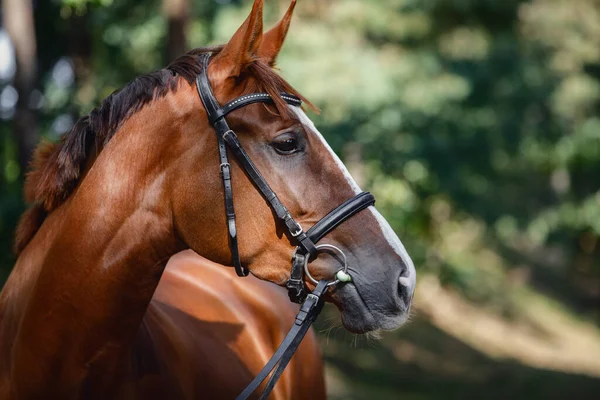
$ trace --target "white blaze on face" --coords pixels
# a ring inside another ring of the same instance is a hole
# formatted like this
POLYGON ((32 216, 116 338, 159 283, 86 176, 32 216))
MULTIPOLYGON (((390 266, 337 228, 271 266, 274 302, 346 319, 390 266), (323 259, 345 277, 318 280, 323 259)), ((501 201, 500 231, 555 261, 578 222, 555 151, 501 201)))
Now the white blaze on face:
MULTIPOLYGON (((378 223, 383 235, 391 247, 403 261, 407 268, 407 276, 401 276, 399 282, 409 290, 409 296, 412 296, 416 283, 416 271, 412 260, 408 254, 404 246, 387 221, 373 206, 368 208, 374 216, 378 223)), ((300 107, 289 106, 298 117, 301 123, 308 127, 322 143, 329 152, 343 174, 346 180, 355 193, 358 194, 362 192, 360 188, 336 153, 331 148, 320 132, 317 129, 312 121, 308 117, 300 107)))
POLYGON ((390 245, 401 258, 406 266, 408 271, 407 276, 401 276, 398 281, 409 290, 409 296, 412 297, 416 284, 416 272, 413 261, 408 254, 404 246, 387 221, 374 207, 368 207, 375 217, 385 237, 390 245))

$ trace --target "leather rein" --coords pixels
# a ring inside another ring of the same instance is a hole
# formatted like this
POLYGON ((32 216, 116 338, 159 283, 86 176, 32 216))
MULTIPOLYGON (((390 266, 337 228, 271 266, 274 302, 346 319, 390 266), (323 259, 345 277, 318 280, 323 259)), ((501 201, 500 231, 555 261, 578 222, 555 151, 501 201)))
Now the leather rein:
MULTIPOLYGON (((331 286, 352 280, 347 271, 347 264, 345 255, 338 247, 328 244, 316 245, 323 237, 349 218, 375 203, 375 196, 365 191, 349 199, 328 213, 306 232, 279 199, 243 148, 236 135, 229 127, 225 117, 233 111, 253 103, 273 103, 271 96, 266 93, 255 93, 242 96, 222 106, 217 101, 208 78, 208 65, 210 61, 211 53, 203 53, 200 57, 201 72, 196 78, 198 94, 207 112, 209 121, 216 131, 225 201, 229 245, 235 270, 239 276, 244 277, 249 274, 249 270, 241 264, 238 247, 230 164, 228 160, 227 147, 231 151, 249 178, 268 203, 285 228, 286 233, 297 245, 293 255, 290 277, 286 285, 291 302, 302 304, 291 329, 273 356, 257 376, 236 399, 247 399, 255 391, 274 368, 276 367, 259 399, 267 399, 269 395, 309 328, 320 312, 324 303, 322 296, 331 286), (310 274, 308 264, 321 252, 334 252, 340 254, 345 266, 336 273, 336 279, 316 281, 310 274), (312 293, 307 293, 305 285, 305 274, 316 286, 312 293)), ((290 105, 299 107, 302 103, 298 97, 288 93, 281 93, 281 97, 290 105)))

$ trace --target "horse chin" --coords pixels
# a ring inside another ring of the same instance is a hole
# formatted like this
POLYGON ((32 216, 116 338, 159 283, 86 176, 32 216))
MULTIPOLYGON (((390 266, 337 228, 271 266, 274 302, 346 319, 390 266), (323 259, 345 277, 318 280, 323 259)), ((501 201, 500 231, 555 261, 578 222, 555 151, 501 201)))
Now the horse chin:
POLYGON ((376 311, 372 311, 366 301, 361 297, 360 293, 353 284, 348 284, 336 291, 336 304, 341 312, 343 326, 350 332, 358 334, 368 334, 373 332, 386 331, 397 329, 407 321, 409 316, 410 306, 403 310, 398 310, 398 312, 391 313, 376 311))

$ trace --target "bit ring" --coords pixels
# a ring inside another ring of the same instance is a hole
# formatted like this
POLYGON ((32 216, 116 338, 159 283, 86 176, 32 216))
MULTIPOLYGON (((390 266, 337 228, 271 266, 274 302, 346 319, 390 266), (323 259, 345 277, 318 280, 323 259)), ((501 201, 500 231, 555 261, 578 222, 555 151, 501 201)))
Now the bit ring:
MULTIPOLYGON (((336 276, 338 272, 342 271, 346 275, 348 275, 347 271, 348 269, 347 259, 345 255, 342 250, 335 246, 330 244, 322 244, 316 246, 317 253, 329 251, 340 255, 343 261, 343 267, 336 271, 336 276)), ((304 263, 304 269, 305 273, 309 280, 315 284, 320 283, 310 274, 308 267, 310 257, 306 257, 304 263)), ((340 279, 336 277, 335 279, 327 284, 327 287, 335 285, 341 283, 340 279)))

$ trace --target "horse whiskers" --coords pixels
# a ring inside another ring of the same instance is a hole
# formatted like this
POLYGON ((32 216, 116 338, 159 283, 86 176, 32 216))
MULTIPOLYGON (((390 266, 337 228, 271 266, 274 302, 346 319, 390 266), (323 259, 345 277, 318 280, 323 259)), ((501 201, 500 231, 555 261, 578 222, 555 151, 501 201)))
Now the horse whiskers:
MULTIPOLYGON (((326 343, 328 346, 329 342, 329 339, 331 332, 334 328, 339 328, 342 324, 341 320, 338 320, 338 321, 330 325, 332 326, 321 331, 319 332, 321 333, 325 333, 326 339, 326 343)), ((327 319, 330 321, 332 320, 336 317, 331 317, 327 319)))
MULTIPOLYGON (((350 347, 358 348, 360 339, 364 337, 366 339, 366 343, 373 347, 374 345, 374 341, 380 341, 382 338, 382 334, 381 330, 377 330, 369 332, 362 334, 353 334, 352 338, 350 342, 350 347)), ((332 329, 331 327, 329 331, 332 329)))
POLYGON ((358 348, 358 340, 359 336, 358 334, 354 334, 351 343, 351 347, 358 348))
POLYGON ((382 339, 382 334, 381 330, 373 330, 375 331, 368 332, 364 335, 367 339, 367 341, 378 341, 382 339))

